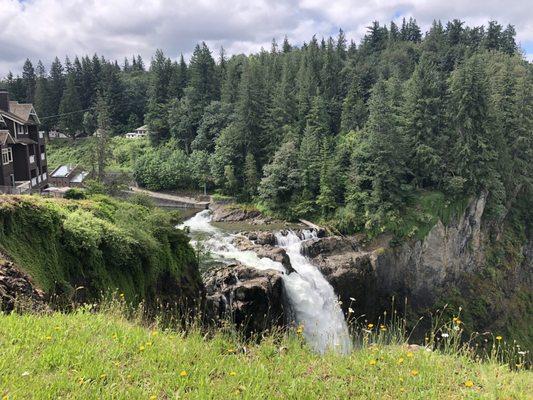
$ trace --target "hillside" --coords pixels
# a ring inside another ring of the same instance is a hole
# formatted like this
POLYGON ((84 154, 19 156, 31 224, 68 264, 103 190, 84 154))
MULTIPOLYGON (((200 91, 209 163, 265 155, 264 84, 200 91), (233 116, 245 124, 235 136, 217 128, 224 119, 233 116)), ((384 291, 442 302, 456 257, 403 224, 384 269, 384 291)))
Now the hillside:
POLYGON ((118 290, 130 301, 144 301, 151 303, 157 300, 179 304, 181 299, 199 300, 202 286, 193 249, 188 244, 188 239, 182 232, 175 229, 172 214, 101 196, 95 196, 85 200, 48 199, 36 196, 1 196, 0 201, 0 251, 31 277, 37 286, 50 296, 57 296, 62 300, 92 301, 111 291, 118 290))
POLYGON ((478 363, 462 356, 441 354, 404 346, 366 346, 348 356, 327 355, 320 356, 309 351, 296 333, 283 337, 269 336, 259 345, 241 343, 234 335, 219 333, 207 337, 194 330, 189 334, 161 331, 154 327, 149 329, 125 320, 115 312, 91 313, 86 310, 67 315, 57 313, 45 316, 25 315, 0 315, 0 394, 5 400, 42 398, 99 399, 168 399, 173 398, 196 399, 228 399, 232 398, 255 399, 277 398, 290 399, 353 399, 366 398, 407 399, 411 398, 440 399, 526 399, 533 390, 533 378, 530 371, 510 372, 507 367, 488 363, 478 363))

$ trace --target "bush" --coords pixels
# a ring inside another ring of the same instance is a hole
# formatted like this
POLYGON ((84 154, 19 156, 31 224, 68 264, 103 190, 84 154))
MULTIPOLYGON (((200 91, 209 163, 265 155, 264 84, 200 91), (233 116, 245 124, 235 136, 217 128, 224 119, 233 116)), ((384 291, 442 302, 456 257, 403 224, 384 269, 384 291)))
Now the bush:
POLYGON ((65 193, 64 198, 67 199, 78 200, 85 199, 86 197, 85 191, 81 189, 77 188, 71 188, 65 193))

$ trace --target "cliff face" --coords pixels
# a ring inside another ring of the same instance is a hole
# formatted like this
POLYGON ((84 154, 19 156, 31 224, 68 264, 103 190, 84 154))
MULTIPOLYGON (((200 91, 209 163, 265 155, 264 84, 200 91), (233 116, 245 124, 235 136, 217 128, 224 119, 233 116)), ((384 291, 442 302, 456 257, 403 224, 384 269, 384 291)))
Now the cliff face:
POLYGON ((533 242, 530 237, 516 237, 504 235, 495 242, 490 238, 482 223, 487 198, 486 193, 471 201, 461 217, 447 225, 439 221, 423 240, 406 242, 396 247, 390 247, 385 240, 372 246, 363 246, 352 239, 336 237, 315 240, 307 245, 306 252, 320 268, 339 296, 346 311, 349 306, 360 314, 365 314, 370 319, 376 317, 390 306, 390 300, 394 295, 397 306, 401 306, 406 298, 408 302, 408 315, 414 320, 448 304, 449 309, 457 312, 461 306, 461 317, 470 331, 489 331, 514 337, 524 344, 531 344, 533 337, 533 291, 533 242))

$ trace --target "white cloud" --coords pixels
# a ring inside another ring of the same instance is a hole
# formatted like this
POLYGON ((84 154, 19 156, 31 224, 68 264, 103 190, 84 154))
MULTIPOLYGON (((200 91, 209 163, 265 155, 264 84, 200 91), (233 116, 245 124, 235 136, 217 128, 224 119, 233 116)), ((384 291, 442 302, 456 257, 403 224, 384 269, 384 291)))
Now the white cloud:
POLYGON ((533 15, 526 10, 522 0, 508 0, 503 4, 497 0, 478 1, 450 0, 446 2, 434 0, 369 0, 365 1, 341 0, 238 0, 226 1, 204 0, 0 0, 0 76, 5 75, 8 70, 19 71, 25 59, 42 59, 46 66, 56 55, 60 57, 98 53, 110 59, 119 59, 139 53, 148 61, 158 47, 174 58, 181 52, 189 55, 196 43, 205 39, 214 50, 223 45, 229 53, 257 51, 262 47, 269 48, 271 39, 275 37, 280 41, 286 34, 292 42, 299 44, 310 39, 313 34, 320 36, 333 34, 341 27, 354 39, 359 40, 372 20, 386 22, 406 16, 414 16, 425 31, 434 19, 461 18, 469 24, 477 25, 485 23, 490 19, 496 19, 503 24, 511 23, 516 26, 519 42, 533 44, 533 15))

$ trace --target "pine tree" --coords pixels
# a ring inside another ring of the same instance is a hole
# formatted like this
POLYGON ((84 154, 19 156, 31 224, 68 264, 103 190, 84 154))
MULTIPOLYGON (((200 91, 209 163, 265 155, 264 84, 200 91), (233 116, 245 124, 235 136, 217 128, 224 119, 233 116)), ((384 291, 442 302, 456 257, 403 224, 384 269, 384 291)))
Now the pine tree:
POLYGON ((359 130, 364 126, 367 116, 367 108, 364 99, 364 95, 362 92, 361 81, 359 75, 354 72, 351 81, 347 95, 344 99, 342 107, 341 122, 341 132, 346 133, 353 130, 359 130))
POLYGON ((37 113, 40 117, 41 123, 41 129, 44 129, 45 131, 49 131, 51 127, 49 116, 52 115, 50 106, 48 86, 48 82, 46 78, 46 71, 44 66, 39 59, 36 70, 37 76, 35 93, 34 106, 37 113))
POLYGON ((245 190, 244 188, 246 194, 249 199, 253 198, 256 194, 259 181, 258 176, 257 167, 256 163, 255 158, 251 152, 248 152, 245 157, 244 170, 244 176, 245 190))
POLYGON ((23 68, 22 77, 26 91, 25 102, 33 103, 35 99, 36 81, 36 77, 34 69, 31 62, 28 58, 24 64, 23 68))
MULTIPOLYGON (((48 88, 48 100, 50 103, 50 107, 49 112, 53 115, 57 115, 59 111, 59 107, 63 94, 64 87, 65 83, 63 72, 63 68, 61 63, 57 57, 56 57, 50 68, 50 78, 48 88)), ((56 116, 51 117, 49 122, 50 126, 56 126, 58 121, 58 117, 56 116)))
POLYGON ((81 107, 81 103, 79 99, 78 89, 76 85, 76 80, 74 75, 71 71, 67 78, 66 85, 60 105, 59 110, 60 115, 59 122, 59 127, 64 133, 73 138, 82 130, 82 124, 83 112, 81 107))
POLYGON ((452 190, 463 190, 468 193, 476 194, 482 191, 496 186, 499 179, 498 173, 494 170, 495 155, 488 125, 489 118, 488 101, 488 83, 485 71, 479 56, 474 56, 469 59, 452 74, 450 90, 450 119, 453 132, 453 166, 454 178, 449 182, 452 190))
POLYGON ((105 98, 103 95, 99 94, 98 97, 96 107, 97 124, 98 128, 97 130, 98 134, 97 136, 95 154, 97 169, 98 180, 103 181, 105 174, 105 169, 107 165, 109 156, 109 139, 111 128, 110 110, 105 98))
POLYGON ((404 130, 411 154, 409 165, 414 177, 415 184, 422 187, 439 186, 442 182, 444 171, 444 155, 446 151, 446 128, 445 114, 446 104, 445 100, 446 90, 444 81, 435 64, 429 57, 423 56, 416 68, 408 84, 404 110, 405 116, 404 120, 405 126, 404 130))

